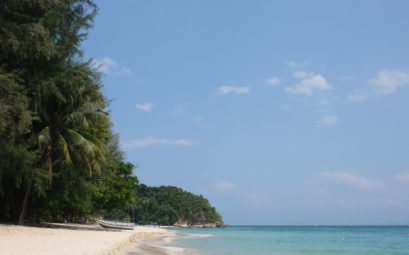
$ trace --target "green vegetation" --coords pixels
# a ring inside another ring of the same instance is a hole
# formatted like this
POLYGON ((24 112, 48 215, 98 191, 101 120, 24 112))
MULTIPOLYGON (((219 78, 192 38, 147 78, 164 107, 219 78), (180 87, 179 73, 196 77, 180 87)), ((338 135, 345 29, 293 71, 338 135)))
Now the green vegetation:
POLYGON ((23 225, 25 221, 56 220, 78 221, 82 217, 102 216, 109 217, 128 217, 127 212, 131 213, 134 220, 144 222, 157 222, 163 224, 171 224, 180 219, 184 219, 191 223, 218 221, 220 217, 204 198, 196 196, 173 187, 148 188, 144 185, 138 185, 138 178, 132 175, 133 165, 125 162, 118 145, 118 137, 112 131, 112 126, 107 109, 107 101, 101 91, 100 73, 93 67, 90 60, 83 60, 80 44, 86 37, 87 31, 91 26, 98 7, 90 0, 2 0, 0 6, 0 220, 17 222, 23 225))
POLYGON ((151 187, 142 184, 138 186, 138 197, 135 205, 136 206, 128 210, 134 222, 146 224, 149 223, 157 223, 161 225, 172 225, 177 222, 181 224, 192 225, 198 224, 213 223, 221 221, 221 217, 205 198, 185 191, 183 189, 171 186, 151 187))

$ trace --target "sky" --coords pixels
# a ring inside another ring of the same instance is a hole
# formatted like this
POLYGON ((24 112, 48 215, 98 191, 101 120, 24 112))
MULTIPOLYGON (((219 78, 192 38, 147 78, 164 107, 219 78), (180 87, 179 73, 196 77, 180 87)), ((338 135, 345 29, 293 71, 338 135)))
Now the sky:
POLYGON ((174 185, 196 194, 203 194, 222 215, 225 223, 239 225, 409 224, 409 26, 409 1, 232 1, 199 1, 106 0, 97 2, 99 13, 83 47, 85 54, 103 74, 103 93, 111 102, 109 110, 127 160, 138 166, 133 171, 142 183, 153 186, 174 185))

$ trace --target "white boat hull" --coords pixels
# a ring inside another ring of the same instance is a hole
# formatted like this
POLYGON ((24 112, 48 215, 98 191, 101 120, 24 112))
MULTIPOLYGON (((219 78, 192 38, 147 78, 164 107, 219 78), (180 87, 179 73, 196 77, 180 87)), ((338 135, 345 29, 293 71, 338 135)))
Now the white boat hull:
POLYGON ((97 222, 101 227, 111 229, 128 230, 133 230, 135 225, 134 223, 117 222, 113 221, 101 220, 97 220, 97 222))

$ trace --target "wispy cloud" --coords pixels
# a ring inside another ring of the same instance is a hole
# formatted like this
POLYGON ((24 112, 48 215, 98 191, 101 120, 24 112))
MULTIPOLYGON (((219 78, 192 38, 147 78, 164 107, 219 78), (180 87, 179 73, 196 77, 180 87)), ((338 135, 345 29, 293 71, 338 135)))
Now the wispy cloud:
POLYGON ((362 93, 358 93, 350 94, 348 97, 349 100, 355 102, 361 102, 367 100, 369 96, 368 95, 367 93, 361 92, 362 93))
POLYGON ((135 139, 128 141, 123 142, 122 141, 121 146, 126 149, 141 148, 147 147, 153 145, 163 145, 184 146, 190 146, 198 144, 194 142, 189 140, 183 139, 170 139, 162 138, 146 137, 148 138, 140 139, 135 139))
POLYGON ((300 62, 292 61, 288 61, 284 63, 291 68, 302 68, 308 65, 308 63, 306 62, 300 62))
POLYGON ((236 94, 249 94, 250 92, 250 88, 248 87, 241 87, 227 86, 223 86, 219 88, 219 92, 218 95, 223 95, 231 93, 236 94))
POLYGON ((323 76, 319 74, 309 73, 305 73, 301 74, 297 74, 298 78, 302 80, 294 86, 284 87, 285 92, 292 94, 302 94, 310 96, 314 94, 314 92, 319 91, 330 90, 332 87, 326 80, 323 76))
POLYGON ((205 120, 201 117, 199 116, 195 116, 191 118, 192 120, 198 123, 201 123, 205 120))
POLYGON ((396 174, 395 177, 396 180, 403 184, 409 184, 409 174, 396 174))
POLYGON ((338 119, 336 116, 329 115, 325 115, 325 117, 324 115, 319 123, 321 125, 326 125, 328 126, 337 124, 339 120, 338 119))
POLYGON ((300 79, 304 78, 308 76, 308 73, 304 71, 298 71, 293 73, 293 77, 300 79))
POLYGON ((324 180, 336 183, 348 185, 348 186, 363 190, 370 190, 378 188, 384 187, 384 183, 372 181, 367 178, 353 175, 347 172, 323 172, 318 175, 324 180))
POLYGON ((128 75, 132 73, 132 72, 128 67, 124 66, 121 65, 114 60, 108 57, 105 57, 101 59, 93 59, 91 63, 92 66, 97 69, 101 72, 106 75, 128 75))
POLYGON ((363 89, 357 90, 349 95, 348 94, 348 99, 353 102, 361 102, 369 99, 372 97, 381 95, 390 94, 396 92, 399 88, 404 86, 409 85, 409 71, 407 72, 399 70, 391 70, 385 69, 378 72, 376 77, 368 80, 370 86, 363 89))
POLYGON ((213 185, 215 189, 221 192, 223 192, 231 190, 235 188, 235 185, 230 181, 222 180, 213 185))
POLYGON ((409 72, 405 72, 398 70, 394 70, 390 71, 387 69, 385 69, 377 73, 377 77, 371 79, 367 82, 376 86, 376 92, 379 94, 389 94, 395 92, 398 88, 409 84, 409 72))
POLYGON ((151 111, 155 104, 151 103, 147 103, 143 104, 139 104, 135 105, 136 109, 144 111, 151 111))
POLYGON ((324 99, 320 99, 318 102, 319 105, 321 106, 325 106, 329 104, 330 103, 328 99, 322 98, 324 99))
POLYGON ((175 105, 173 108, 173 113, 177 115, 183 115, 185 112, 186 105, 184 104, 177 104, 179 105, 175 105))
POLYGON ((276 85, 280 83, 280 79, 277 77, 274 76, 270 78, 265 81, 265 83, 271 86, 272 86, 276 85))

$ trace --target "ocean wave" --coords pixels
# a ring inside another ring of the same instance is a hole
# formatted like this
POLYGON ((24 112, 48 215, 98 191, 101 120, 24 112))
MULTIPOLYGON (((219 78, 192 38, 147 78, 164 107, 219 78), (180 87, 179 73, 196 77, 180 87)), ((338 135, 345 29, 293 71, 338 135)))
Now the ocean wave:
POLYGON ((178 246, 175 245, 174 241, 178 239, 203 238, 207 238, 215 235, 207 234, 185 233, 174 233, 174 235, 141 241, 136 250, 135 254, 152 255, 162 254, 171 255, 184 255, 201 254, 196 250, 195 250, 178 246))
POLYGON ((136 253, 134 254, 154 255, 158 254, 175 255, 183 255, 190 254, 187 249, 180 247, 175 246, 171 246, 165 243, 153 242, 143 242, 135 249, 136 253))
POLYGON ((173 241, 179 237, 173 236, 168 236, 163 238, 162 237, 162 241, 167 244, 171 243, 173 241))
POLYGON ((151 243, 150 246, 161 250, 167 254, 170 255, 181 255, 186 254, 186 249, 181 247, 173 246, 158 244, 157 243, 155 244, 151 243))
POLYGON ((215 235, 209 234, 188 234, 188 237, 197 238, 203 238, 212 237, 215 235))
POLYGON ((195 233, 179 232, 173 232, 176 234, 170 238, 172 238, 176 239, 183 238, 204 238, 213 237, 216 235, 210 234, 201 234, 195 233))
POLYGON ((184 235, 183 237, 178 235, 179 236, 168 236, 156 239, 150 240, 142 241, 137 249, 141 252, 137 254, 145 254, 143 255, 152 254, 156 254, 177 255, 185 255, 192 254, 190 249, 185 248, 172 245, 170 245, 175 239, 184 238, 186 237, 184 235))

